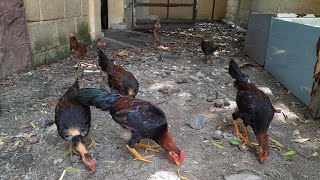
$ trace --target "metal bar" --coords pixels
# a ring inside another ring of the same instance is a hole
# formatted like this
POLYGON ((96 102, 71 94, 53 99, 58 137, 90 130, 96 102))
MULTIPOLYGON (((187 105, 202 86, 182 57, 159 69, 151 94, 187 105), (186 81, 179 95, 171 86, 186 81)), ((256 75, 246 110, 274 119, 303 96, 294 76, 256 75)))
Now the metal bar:
POLYGON ((194 6, 194 4, 180 3, 182 4, 176 3, 167 4, 161 3, 138 3, 140 2, 136 3, 136 6, 147 6, 162 7, 190 7, 194 6))
POLYGON ((167 6, 168 4, 167 9, 167 19, 169 19, 169 8, 170 0, 167 0, 167 6))
POLYGON ((213 21, 214 15, 215 4, 215 0, 213 0, 212 10, 211 23, 213 21))
POLYGON ((197 0, 194 0, 193 7, 193 13, 192 17, 193 23, 195 26, 197 19, 197 0))

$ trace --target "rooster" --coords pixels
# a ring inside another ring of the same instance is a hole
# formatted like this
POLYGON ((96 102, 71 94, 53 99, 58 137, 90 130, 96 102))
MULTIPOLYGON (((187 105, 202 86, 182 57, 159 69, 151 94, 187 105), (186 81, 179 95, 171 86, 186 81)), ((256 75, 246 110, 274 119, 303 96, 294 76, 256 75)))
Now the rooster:
POLYGON ((70 49, 70 51, 74 54, 76 58, 80 58, 78 57, 83 56, 87 53, 87 49, 86 45, 78 42, 74 34, 75 33, 69 33, 70 49))
POLYGON ((248 135, 247 125, 251 126, 258 141, 258 147, 260 159, 260 162, 263 163, 266 161, 269 153, 268 136, 267 132, 270 124, 273 118, 275 111, 270 101, 268 96, 262 91, 257 88, 254 84, 250 83, 250 77, 242 73, 238 65, 232 60, 231 60, 229 64, 229 74, 235 79, 234 86, 238 89, 237 93, 236 102, 239 110, 232 114, 234 120, 233 122, 236 136, 240 139, 244 139, 245 144, 251 145, 248 135), (245 135, 240 134, 238 129, 237 122, 238 117, 242 119, 245 126, 245 135))
POLYGON ((214 40, 209 40, 202 38, 201 39, 201 46, 202 50, 206 57, 206 60, 207 64, 211 63, 211 58, 208 58, 208 56, 212 56, 214 52, 215 51, 219 49, 219 46, 216 45, 213 41, 214 40))
POLYGON ((147 149, 145 150, 158 151, 154 149, 160 146, 151 146, 139 143, 140 140, 146 138, 154 140, 157 143, 167 152, 170 160, 178 166, 184 161, 185 156, 185 152, 176 146, 170 133, 164 112, 160 109, 149 102, 113 93, 109 93, 99 89, 87 88, 78 90, 74 95, 73 98, 80 102, 90 106, 94 106, 104 111, 109 111, 114 121, 123 127, 131 131, 132 135, 127 145, 128 150, 135 156, 135 160, 139 160, 145 162, 152 162, 147 159, 153 156, 148 156, 144 157, 137 152, 134 147, 142 147, 147 149))
POLYGON ((96 166, 96 162, 88 152, 85 145, 83 140, 89 132, 91 124, 91 116, 90 107, 74 100, 70 98, 77 89, 79 89, 78 78, 73 85, 66 92, 59 100, 56 106, 55 111, 55 123, 57 126, 58 134, 64 139, 70 142, 70 149, 69 149, 71 159, 75 147, 80 154, 83 162, 86 167, 90 170, 94 172, 96 166))
POLYGON ((122 67, 118 65, 115 65, 112 60, 108 59, 104 53, 99 49, 98 52, 99 62, 100 68, 108 74, 108 84, 110 88, 112 91, 116 91, 122 95, 133 97, 137 95, 139 88, 139 83, 131 72, 127 71, 122 67))

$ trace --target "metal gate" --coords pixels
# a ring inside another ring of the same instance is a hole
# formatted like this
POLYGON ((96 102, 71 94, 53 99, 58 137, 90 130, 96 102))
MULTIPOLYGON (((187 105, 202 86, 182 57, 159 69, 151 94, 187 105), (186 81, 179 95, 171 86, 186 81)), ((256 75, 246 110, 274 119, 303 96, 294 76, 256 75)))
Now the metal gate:
POLYGON ((152 28, 155 20, 158 16, 161 20, 161 27, 168 28, 172 27, 173 28, 186 28, 195 26, 197 15, 197 0, 133 0, 133 29, 145 29, 152 28))

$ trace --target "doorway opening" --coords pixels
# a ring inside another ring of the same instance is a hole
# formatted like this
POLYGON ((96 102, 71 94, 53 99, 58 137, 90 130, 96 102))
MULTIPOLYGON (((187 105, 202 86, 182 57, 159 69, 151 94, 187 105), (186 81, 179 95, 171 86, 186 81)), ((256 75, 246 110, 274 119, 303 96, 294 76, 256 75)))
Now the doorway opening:
POLYGON ((108 29, 108 0, 101 0, 101 26, 102 30, 108 29))

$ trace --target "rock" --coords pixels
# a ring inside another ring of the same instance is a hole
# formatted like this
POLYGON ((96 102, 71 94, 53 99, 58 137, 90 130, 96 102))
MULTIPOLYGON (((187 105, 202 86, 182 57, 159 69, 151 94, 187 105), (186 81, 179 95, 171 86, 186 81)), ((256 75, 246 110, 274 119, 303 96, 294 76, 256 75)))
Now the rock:
POLYGON ((205 75, 200 72, 197 72, 196 75, 198 78, 205 78, 205 75))
POLYGON ((216 140, 218 140, 222 139, 222 131, 218 130, 216 132, 215 130, 212 137, 216 140))
POLYGON ((219 108, 223 107, 224 103, 220 100, 216 100, 215 102, 214 100, 214 106, 219 108))
POLYGON ((204 127, 207 120, 206 117, 201 114, 198 114, 191 116, 188 121, 189 126, 194 129, 202 129, 204 127))
POLYGON ((31 144, 35 144, 39 142, 40 138, 38 137, 40 136, 34 135, 28 138, 28 142, 31 144))
POLYGON ((161 77, 164 78, 168 75, 164 73, 165 74, 161 74, 161 77))
POLYGON ((160 75, 161 73, 157 71, 154 71, 153 74, 156 75, 160 75))
POLYGON ((214 97, 210 96, 209 97, 208 96, 206 100, 209 102, 213 102, 214 101, 214 97))
POLYGON ((275 108, 275 112, 277 113, 281 113, 281 109, 279 108, 275 108))
POLYGON ((53 163, 55 164, 60 163, 64 160, 62 159, 58 158, 60 159, 55 159, 53 163))
POLYGON ((189 79, 196 82, 199 82, 199 78, 196 77, 192 75, 191 76, 190 74, 189 79))
POLYGON ((159 171, 149 177, 148 180, 180 180, 180 179, 176 172, 166 171, 159 171))
POLYGON ((128 141, 128 139, 129 141, 131 137, 131 133, 129 132, 124 132, 120 134, 120 138, 121 138, 128 141))
POLYGON ((243 144, 241 142, 238 146, 239 149, 244 152, 249 150, 248 146, 247 146, 243 144))
POLYGON ((171 71, 177 71, 178 69, 178 67, 176 66, 172 66, 171 71))
POLYGON ((168 75, 172 72, 170 70, 166 70, 165 73, 166 74, 168 75))
POLYGON ((190 99, 192 95, 190 93, 184 92, 182 92, 178 94, 178 97, 182 99, 189 100, 190 99))
POLYGON ((230 102, 226 100, 223 100, 223 105, 226 106, 230 106, 230 102))
POLYGON ((169 94, 170 93, 169 88, 168 86, 165 86, 163 87, 159 89, 158 88, 158 92, 160 92, 164 94, 169 94))
POLYGON ((261 177, 257 175, 252 173, 248 173, 242 172, 243 173, 228 175, 224 175, 224 179, 227 180, 262 180, 262 177, 261 177))
POLYGON ((172 94, 176 94, 180 92, 182 90, 178 89, 172 89, 170 93, 172 94))
POLYGON ((178 84, 187 83, 187 79, 185 78, 181 78, 183 79, 179 79, 175 82, 178 84))
POLYGON ((222 99, 226 98, 226 95, 225 95, 219 91, 217 91, 216 94, 216 99, 222 99))

